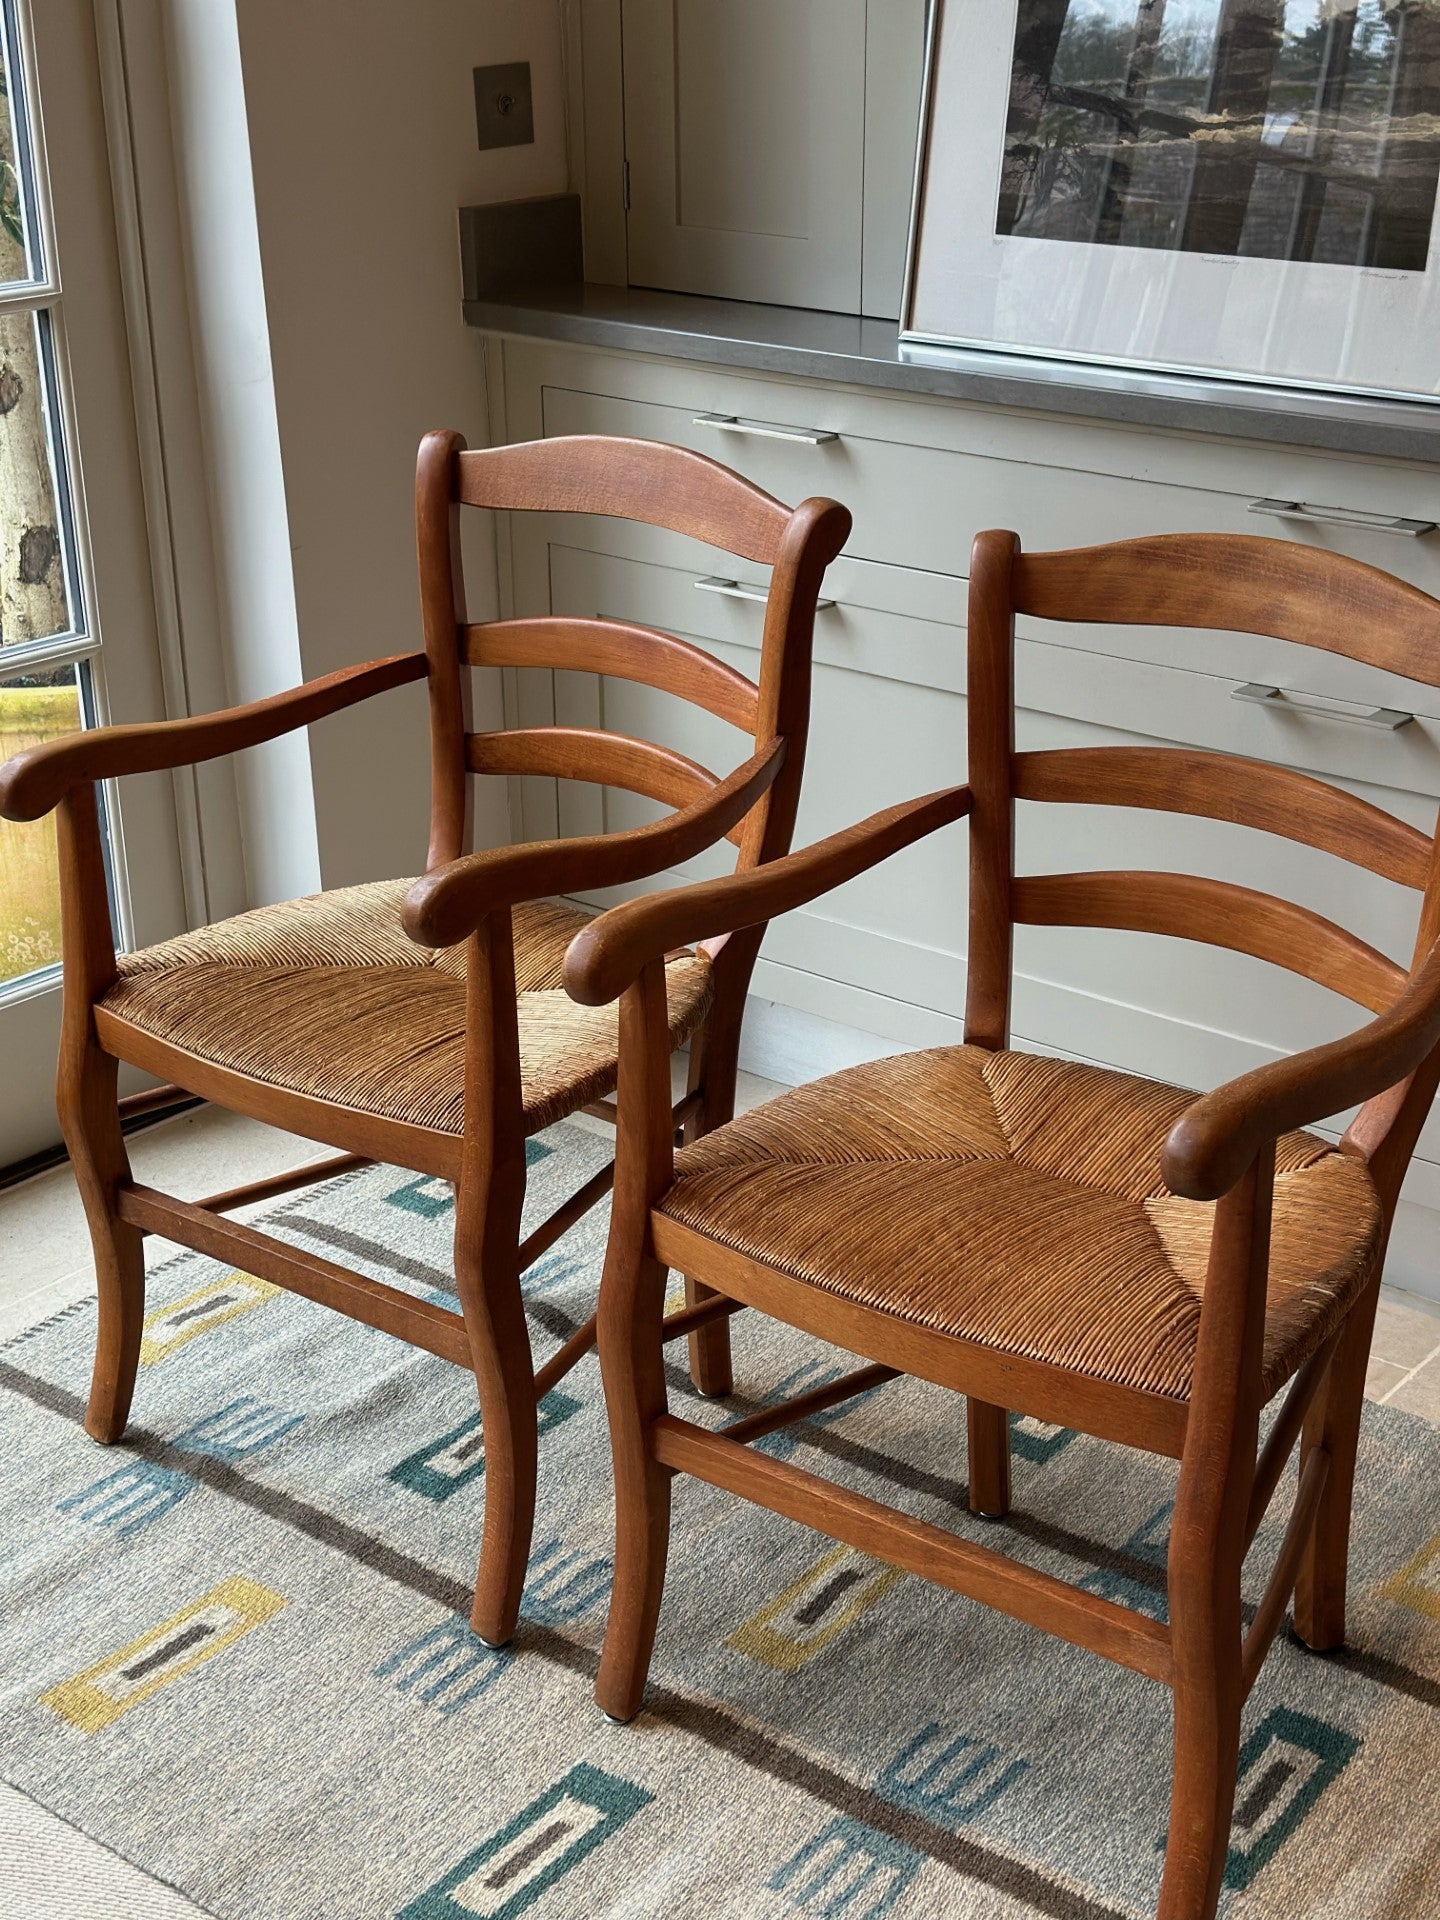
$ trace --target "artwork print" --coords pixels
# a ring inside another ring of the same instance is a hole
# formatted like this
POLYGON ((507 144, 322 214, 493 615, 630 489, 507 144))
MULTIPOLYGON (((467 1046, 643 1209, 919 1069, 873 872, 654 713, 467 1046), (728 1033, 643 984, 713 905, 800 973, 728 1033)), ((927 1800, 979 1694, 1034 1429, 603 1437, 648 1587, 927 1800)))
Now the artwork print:
POLYGON ((1440 0, 932 0, 921 148, 901 329, 906 349, 978 348, 1165 374, 1191 374, 1392 400, 1440 401, 1440 0))
POLYGON ((996 228, 1000 235, 1420 272, 1426 267, 1440 171, 1440 4, 1431 0, 1021 0, 1016 22, 996 228))

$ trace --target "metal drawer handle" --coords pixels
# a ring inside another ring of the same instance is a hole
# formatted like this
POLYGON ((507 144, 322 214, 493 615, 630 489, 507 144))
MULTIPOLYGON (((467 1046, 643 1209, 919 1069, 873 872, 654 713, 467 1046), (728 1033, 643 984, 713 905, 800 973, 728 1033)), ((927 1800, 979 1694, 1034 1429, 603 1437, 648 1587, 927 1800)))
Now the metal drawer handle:
POLYGON ((829 430, 793 427, 713 412, 694 416, 693 424, 731 433, 817 446, 838 439, 838 434, 829 430))
POLYGON ((1384 515, 1340 507, 1321 507, 1294 500, 1264 498, 1251 501, 1248 510, 1253 513, 1418 538, 1436 531, 1437 523, 1433 520, 1384 515))
MULTIPOLYGON (((735 599, 764 604, 768 602, 769 594, 768 588, 755 584, 717 576, 707 576, 693 582, 696 589, 735 599)), ((820 598, 814 603, 817 611, 833 607, 837 603, 831 598, 820 598)))
POLYGON ((1299 699, 1275 686, 1248 683, 1232 689, 1231 699, 1278 709, 1282 708, 1308 716, 1314 716, 1361 725, 1385 731, 1394 732, 1412 723, 1414 716, 1411 712, 1384 708, 1358 711, 1351 711, 1309 700, 1299 699))

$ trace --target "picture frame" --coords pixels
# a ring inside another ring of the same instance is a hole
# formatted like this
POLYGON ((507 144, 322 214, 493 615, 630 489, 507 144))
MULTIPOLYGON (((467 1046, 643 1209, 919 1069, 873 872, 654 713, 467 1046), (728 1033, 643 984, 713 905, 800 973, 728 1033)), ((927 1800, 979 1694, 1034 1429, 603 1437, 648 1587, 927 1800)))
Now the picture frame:
POLYGON ((900 329, 901 352, 959 349, 1435 405, 1440 391, 1440 0, 1058 0, 931 0, 900 329))

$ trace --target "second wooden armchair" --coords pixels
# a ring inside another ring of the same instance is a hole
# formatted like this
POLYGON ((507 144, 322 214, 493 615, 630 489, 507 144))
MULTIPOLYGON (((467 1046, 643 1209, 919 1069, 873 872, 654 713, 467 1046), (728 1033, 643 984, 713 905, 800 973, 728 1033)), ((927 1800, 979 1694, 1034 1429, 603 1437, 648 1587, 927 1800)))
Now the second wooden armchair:
MULTIPOLYGON (((746 870, 785 852, 793 830, 808 730, 812 625, 821 577, 849 533, 849 513, 824 499, 790 510, 711 459, 660 443, 584 436, 470 452, 456 433, 425 438, 417 471, 418 548, 425 650, 354 667, 249 708, 189 720, 84 733, 34 749, 0 769, 0 816, 27 821, 57 809, 62 888, 64 1013, 57 1104, 91 1228, 99 1293, 98 1350, 85 1426, 104 1443, 124 1433, 145 1321, 143 1235, 157 1233, 397 1335, 476 1373, 486 1458, 484 1534, 472 1624, 492 1644, 512 1636, 528 1559, 536 1490, 538 1401, 594 1343, 593 1319, 534 1373, 519 1274, 610 1188, 607 1168, 521 1243, 526 1137, 610 1093, 616 1078, 616 1019, 575 1007, 560 990, 563 952, 586 916, 550 896, 642 880, 729 838, 746 870), (96 784, 126 774, 181 767, 268 740, 378 693, 424 679, 430 694, 433 793, 427 875, 421 880, 349 888, 252 912, 133 955, 114 952, 96 784), (557 617, 467 622, 458 534, 461 507, 615 515, 660 526, 770 566, 758 686, 691 643, 625 623, 557 617), (455 1271, 462 1312, 444 1310, 225 1218, 236 1206, 372 1159, 450 1180, 456 1188, 455 1271), (190 1203, 133 1180, 117 1111, 117 1067, 124 1060, 228 1108, 345 1150, 320 1168, 190 1203), (470 730, 467 666, 573 669, 641 682, 699 705, 753 738, 754 756, 723 781, 684 756, 642 739, 560 726, 478 733, 470 730), (628 789, 676 809, 652 825, 612 835, 465 854, 470 775, 544 775, 628 789)), ((676 954, 665 968, 667 1052, 690 1037, 690 1091, 668 1120, 693 1138, 732 1112, 740 1020, 759 935, 708 952, 676 954)), ((727 1303, 693 1293, 667 1335, 690 1334, 692 1370, 702 1391, 729 1390, 727 1303)))
POLYGON ((691 1474, 1135 1669, 1173 1691, 1174 1774, 1161 1920, 1210 1920, 1228 1850, 1242 1706, 1294 1592, 1296 1631, 1317 1650, 1343 1641, 1348 1541, 1361 1401, 1384 1250, 1402 1179, 1440 1077, 1440 862, 1431 836, 1299 772, 1221 755, 1136 746, 1017 753, 1013 727, 1014 616, 1262 632, 1440 685, 1440 603, 1359 563, 1263 539, 1170 536, 1066 553, 1022 554, 1011 533, 981 534, 972 557, 969 624, 970 784, 905 804, 765 869, 615 908, 580 933, 565 962, 570 991, 591 1006, 622 996, 616 1200, 600 1305, 600 1352, 612 1437, 619 1514, 613 1598, 596 1698, 620 1720, 641 1706, 664 1581, 672 1475, 691 1474), (964 1045, 881 1060, 795 1090, 673 1154, 662 955, 683 943, 765 925, 939 828, 969 816, 970 946, 964 1045), (1000 1517, 1009 1505, 1007 1408, 1179 1460, 1165 1624, 841 1487, 747 1443, 901 1372, 968 1395, 970 1507, 1000 1517), (1273 961, 1355 1000, 1379 1016, 1353 1036, 1262 1068, 1203 1097, 1130 1076, 1008 1049, 1014 924, 1116 927, 1203 941, 1273 961), (1136 871, 1016 875, 1012 826, 1016 800, 1149 808, 1249 825, 1318 848, 1417 890, 1423 900, 1411 972, 1308 909, 1208 878, 1136 871), (668 1265, 870 1361, 827 1388, 711 1431, 669 1412, 659 1341, 668 1265), (1248 1631, 1241 1620, 1241 1566, 1299 1440, 1299 1485, 1282 1547, 1248 1631), (1363 1101, 1339 1149, 1304 1128, 1363 1101), (1260 1411, 1290 1383, 1262 1448, 1260 1411))

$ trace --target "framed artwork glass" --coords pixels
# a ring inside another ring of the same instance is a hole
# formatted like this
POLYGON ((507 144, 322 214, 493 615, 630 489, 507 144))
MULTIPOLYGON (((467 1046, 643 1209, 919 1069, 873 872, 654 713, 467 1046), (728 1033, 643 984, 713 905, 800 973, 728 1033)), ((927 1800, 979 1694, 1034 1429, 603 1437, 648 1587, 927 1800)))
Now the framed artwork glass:
POLYGON ((1012 352, 1418 400, 1440 401, 1440 249, 1435 234, 1440 162, 1440 0, 932 0, 918 165, 901 322, 901 341, 1012 352))

